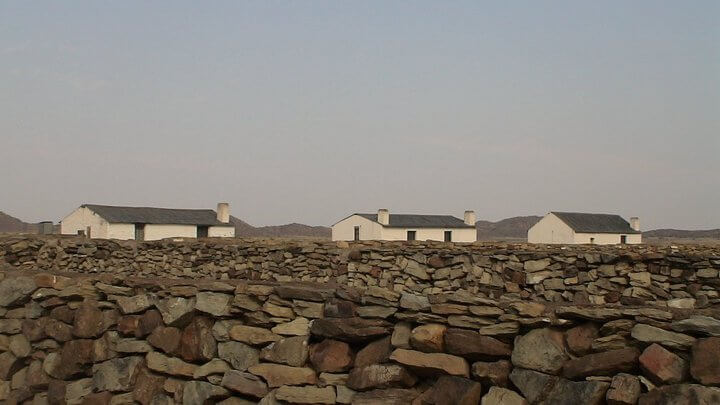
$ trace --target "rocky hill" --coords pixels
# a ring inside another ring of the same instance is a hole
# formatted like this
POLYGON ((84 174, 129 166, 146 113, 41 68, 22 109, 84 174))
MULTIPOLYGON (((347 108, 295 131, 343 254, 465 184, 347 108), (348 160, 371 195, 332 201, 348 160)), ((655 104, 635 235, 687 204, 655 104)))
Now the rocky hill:
POLYGON ((11 233, 31 232, 35 232, 37 228, 35 224, 30 224, 16 218, 5 213, 0 210, 0 232, 11 233))
POLYGON ((306 237, 331 238, 331 230, 329 227, 317 226, 311 226, 297 223, 275 226, 269 226, 255 227, 240 219, 231 216, 231 222, 235 227, 236 236, 241 237, 306 237))
POLYGON ((521 216, 508 218, 495 222, 481 220, 476 222, 477 234, 479 240, 484 240, 502 238, 526 238, 528 229, 543 218, 539 216, 521 216))

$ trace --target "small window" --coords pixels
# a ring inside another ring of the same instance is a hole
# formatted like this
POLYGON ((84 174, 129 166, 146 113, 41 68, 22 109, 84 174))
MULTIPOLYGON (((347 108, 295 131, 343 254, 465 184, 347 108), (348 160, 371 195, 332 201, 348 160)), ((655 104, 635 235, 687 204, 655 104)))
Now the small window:
POLYGON ((626 244, 627 242, 627 236, 625 235, 621 235, 620 239, 620 243, 622 244, 626 244))
POLYGON ((360 226, 355 226, 354 229, 354 241, 359 241, 360 239, 360 226))
POLYGON ((407 231, 407 239, 408 241, 412 241, 416 240, 416 231, 407 231))
POLYGON ((592 236, 590 239, 590 244, 594 244, 595 240, 594 236, 593 238, 592 236))
POLYGON ((209 229, 209 227, 207 226, 197 226, 197 238, 204 238, 208 237, 209 229))
POLYGON ((452 231, 445 231, 444 234, 444 241, 447 242, 451 242, 452 240, 452 231))

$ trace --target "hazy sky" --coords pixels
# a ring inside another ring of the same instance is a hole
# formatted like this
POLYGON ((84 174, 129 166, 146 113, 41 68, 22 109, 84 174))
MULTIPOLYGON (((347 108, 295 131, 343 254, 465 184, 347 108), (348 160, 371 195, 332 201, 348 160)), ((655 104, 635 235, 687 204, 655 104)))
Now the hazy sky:
POLYGON ((326 226, 353 212, 373 212, 381 206, 393 212, 461 214, 464 209, 475 209, 479 218, 492 220, 557 210, 618 213, 641 216, 642 227, 720 228, 720 1, 352 1, 0 1, 0 210, 29 221, 58 220, 82 203, 213 208, 218 200, 230 201, 232 214, 255 225, 297 222, 326 226))

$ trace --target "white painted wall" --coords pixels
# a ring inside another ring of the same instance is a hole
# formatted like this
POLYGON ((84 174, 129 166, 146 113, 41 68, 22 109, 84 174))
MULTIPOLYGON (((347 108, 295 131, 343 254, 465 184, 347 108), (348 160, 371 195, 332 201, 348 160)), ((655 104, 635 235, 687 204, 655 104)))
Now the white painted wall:
POLYGON ((353 215, 332 226, 332 240, 350 241, 354 240, 354 226, 360 226, 360 240, 391 240, 402 241, 407 240, 407 231, 412 230, 416 230, 416 240, 429 240, 444 241, 444 231, 448 230, 452 232, 452 238, 453 242, 475 242, 477 238, 476 228, 394 228, 384 227, 378 223, 367 219, 358 215, 353 215))
POLYGON ((164 224, 146 224, 144 230, 144 240, 156 240, 175 237, 186 237, 195 238, 197 235, 197 225, 186 225, 164 224))
MULTIPOLYGON (((574 237, 574 243, 579 244, 590 244, 590 243, 602 245, 611 244, 620 244, 621 234, 597 233, 592 234, 588 233, 576 233, 574 237)), ((623 234, 627 236, 626 240, 626 244, 638 244, 642 243, 642 234, 623 234)))
POLYGON ((235 230, 234 226, 211 226, 208 230, 208 237, 235 237, 235 230))
POLYGON ((350 241, 354 240, 354 226, 360 226, 360 240, 380 240, 382 227, 381 225, 375 222, 358 215, 353 215, 333 225, 331 229, 332 233, 332 240, 337 241, 341 240, 346 241, 350 241))
POLYGON ((126 240, 135 238, 135 224, 112 223, 108 223, 108 231, 106 237, 108 239, 117 239, 126 240))
POLYGON ((452 242, 475 242, 477 239, 477 232, 475 228, 383 228, 381 234, 381 240, 407 240, 407 231, 416 231, 416 240, 421 240, 444 241, 444 231, 452 231, 452 242))
MULTIPOLYGON (((560 244, 619 244, 620 240, 621 234, 600 233, 575 233, 572 228, 551 212, 528 230, 528 243, 560 244)), ((627 234, 627 244, 637 244, 642 243, 642 234, 627 234)))
POLYGON ((559 218, 553 214, 549 213, 537 223, 528 230, 528 243, 572 244, 575 243, 574 232, 568 225, 559 218))
POLYGON ((98 215, 89 209, 84 207, 79 207, 60 221, 61 234, 70 235, 77 235, 78 231, 82 230, 87 234, 87 227, 91 227, 91 238, 107 238, 108 223, 98 215))

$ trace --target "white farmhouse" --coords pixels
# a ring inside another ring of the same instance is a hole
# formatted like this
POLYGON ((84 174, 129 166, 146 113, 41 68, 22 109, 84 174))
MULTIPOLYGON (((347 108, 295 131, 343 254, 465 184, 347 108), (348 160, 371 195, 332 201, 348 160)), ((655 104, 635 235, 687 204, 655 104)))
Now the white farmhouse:
POLYGON ((464 220, 448 215, 436 215, 390 214, 387 209, 380 209, 377 214, 353 214, 332 225, 332 241, 386 240, 399 241, 426 240, 462 242, 473 242, 477 241, 476 218, 474 211, 465 211, 464 220))
POLYGON ((84 204, 67 216, 61 222, 61 234, 84 235, 91 238, 114 239, 156 240, 174 237, 232 237, 236 234, 234 227, 230 222, 229 203, 218 203, 216 212, 209 209, 176 209, 145 207, 130 207, 84 204))
POLYGON ((635 217, 630 218, 630 224, 618 215, 607 214, 574 213, 562 212, 550 212, 537 223, 528 230, 528 243, 562 244, 637 244, 642 243, 642 235, 640 231, 639 219, 635 217))

